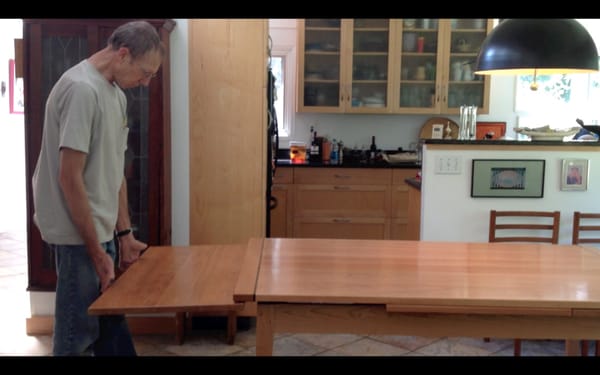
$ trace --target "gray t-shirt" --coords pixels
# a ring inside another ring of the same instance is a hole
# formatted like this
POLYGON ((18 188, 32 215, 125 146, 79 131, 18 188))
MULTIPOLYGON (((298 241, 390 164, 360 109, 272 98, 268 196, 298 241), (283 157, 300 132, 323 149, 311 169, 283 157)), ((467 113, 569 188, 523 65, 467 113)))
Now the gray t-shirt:
POLYGON ((128 133, 126 109, 127 103, 125 93, 115 84, 111 84, 86 59, 65 72, 50 92, 46 105, 45 117, 41 150, 33 177, 34 219, 45 241, 52 244, 71 245, 85 244, 72 221, 58 180, 59 170, 60 148, 65 147, 87 153, 87 158, 83 176, 99 242, 104 242, 112 239, 118 212, 118 192, 124 177, 124 161, 128 133))

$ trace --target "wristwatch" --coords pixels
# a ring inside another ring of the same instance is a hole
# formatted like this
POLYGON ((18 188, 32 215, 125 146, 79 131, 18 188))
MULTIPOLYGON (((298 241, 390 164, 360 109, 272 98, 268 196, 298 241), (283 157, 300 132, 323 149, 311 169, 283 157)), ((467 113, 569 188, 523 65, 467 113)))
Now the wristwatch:
POLYGON ((127 228, 127 229, 121 231, 117 231, 116 233, 116 237, 121 237, 126 235, 132 232, 132 230, 131 228, 127 228))

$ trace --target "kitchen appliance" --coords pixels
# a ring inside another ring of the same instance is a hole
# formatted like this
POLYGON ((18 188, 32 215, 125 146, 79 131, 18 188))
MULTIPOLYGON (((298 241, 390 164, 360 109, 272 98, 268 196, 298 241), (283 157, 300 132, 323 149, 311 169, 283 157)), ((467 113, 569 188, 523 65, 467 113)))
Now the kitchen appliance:
POLYGON ((272 71, 270 61, 270 54, 269 57, 269 62, 267 70, 267 129, 267 172, 266 195, 266 230, 265 237, 270 238, 271 211, 277 207, 277 199, 272 194, 273 178, 276 172, 277 156, 279 141, 277 115, 275 109, 276 88, 275 83, 275 77, 272 71))

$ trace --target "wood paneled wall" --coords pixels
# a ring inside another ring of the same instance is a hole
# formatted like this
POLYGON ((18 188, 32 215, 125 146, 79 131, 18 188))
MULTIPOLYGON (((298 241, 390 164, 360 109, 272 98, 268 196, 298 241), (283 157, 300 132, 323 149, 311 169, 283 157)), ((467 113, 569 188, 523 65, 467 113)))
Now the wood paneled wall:
POLYGON ((266 203, 265 193, 266 185, 267 121, 266 108, 268 19, 199 19, 189 21, 190 136, 190 245, 207 244, 246 243, 250 237, 261 237, 265 235, 266 203))

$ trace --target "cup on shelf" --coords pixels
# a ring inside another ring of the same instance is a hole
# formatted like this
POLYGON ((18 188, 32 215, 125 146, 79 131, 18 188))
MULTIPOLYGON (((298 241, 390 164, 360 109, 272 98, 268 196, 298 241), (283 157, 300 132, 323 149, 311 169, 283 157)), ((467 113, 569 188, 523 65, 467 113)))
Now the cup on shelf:
POLYGON ((421 36, 417 38, 417 52, 421 53, 424 52, 425 40, 425 38, 421 36))
POLYGON ((426 78, 426 71, 425 66, 418 66, 416 70, 415 76, 415 80, 425 80, 426 78))

